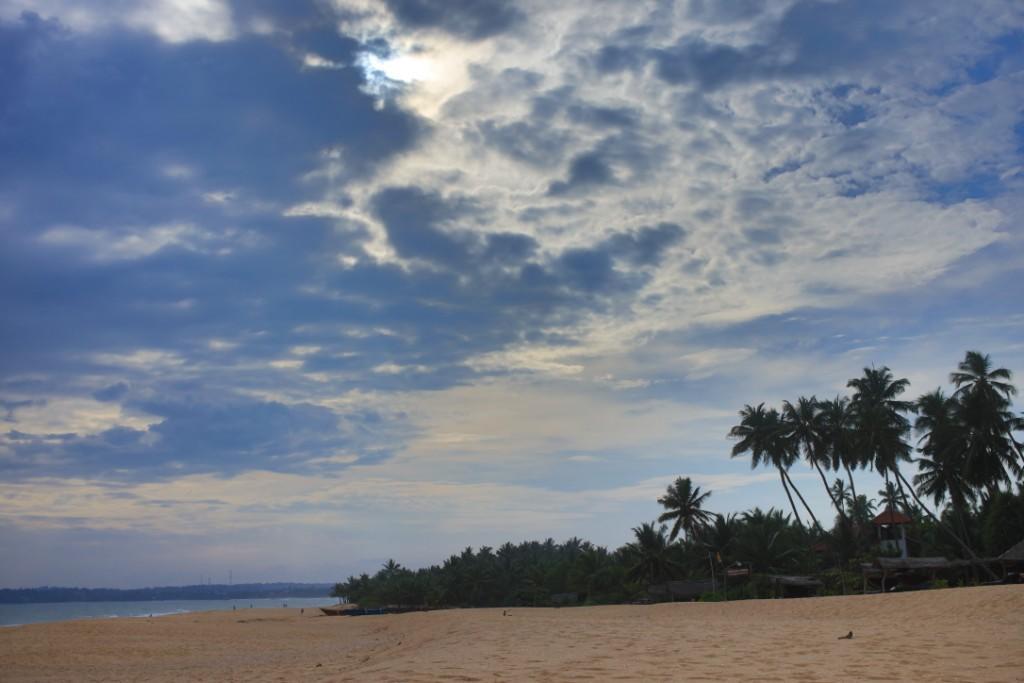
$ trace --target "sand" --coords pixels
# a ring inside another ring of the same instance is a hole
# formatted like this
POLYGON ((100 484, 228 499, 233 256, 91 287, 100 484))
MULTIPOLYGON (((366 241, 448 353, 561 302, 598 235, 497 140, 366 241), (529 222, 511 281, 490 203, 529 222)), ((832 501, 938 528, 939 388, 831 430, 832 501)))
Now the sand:
POLYGON ((648 681, 751 680, 770 681, 810 680, 1024 681, 1024 586, 1000 586, 898 594, 805 599, 548 609, 538 608, 483 609, 357 617, 317 617, 312 609, 245 610, 149 618, 76 621, 0 629, 0 681, 326 681, 629 680, 648 681), (853 640, 837 640, 852 629, 853 640))

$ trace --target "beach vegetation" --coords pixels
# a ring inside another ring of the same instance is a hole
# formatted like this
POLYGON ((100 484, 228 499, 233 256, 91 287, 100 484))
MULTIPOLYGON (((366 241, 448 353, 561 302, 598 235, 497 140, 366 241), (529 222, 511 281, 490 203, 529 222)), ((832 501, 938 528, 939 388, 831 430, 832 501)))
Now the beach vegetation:
MULTIPOLYGON (((752 468, 769 467, 776 470, 788 510, 756 508, 738 513, 717 513, 708 508, 713 494, 686 477, 677 477, 657 501, 665 511, 656 520, 633 527, 631 540, 614 551, 574 537, 560 544, 551 539, 464 550, 433 566, 411 570, 390 559, 373 575, 363 573, 335 586, 333 594, 364 606, 531 606, 609 603, 674 599, 677 593, 706 601, 775 596, 772 576, 812 576, 820 580, 823 594, 847 593, 860 582, 860 564, 900 553, 879 545, 873 520, 880 511, 891 510, 907 516, 907 544, 913 556, 996 557, 1024 537, 1024 457, 1018 435, 1024 428, 1024 419, 1012 412, 1012 373, 979 351, 968 351, 949 377, 950 391, 938 388, 908 401, 909 380, 896 377, 888 367, 868 367, 846 384, 852 394, 821 401, 814 396, 781 402, 779 409, 761 403, 744 405, 728 434, 734 441, 731 457, 748 457, 752 468), (788 474, 802 460, 818 475, 836 514, 826 530, 788 474), (855 472, 867 469, 880 474, 884 483, 875 498, 858 491, 855 472)), ((955 581, 976 582, 985 578, 975 571, 955 581)), ((949 585, 950 579, 937 579, 932 586, 949 585)))

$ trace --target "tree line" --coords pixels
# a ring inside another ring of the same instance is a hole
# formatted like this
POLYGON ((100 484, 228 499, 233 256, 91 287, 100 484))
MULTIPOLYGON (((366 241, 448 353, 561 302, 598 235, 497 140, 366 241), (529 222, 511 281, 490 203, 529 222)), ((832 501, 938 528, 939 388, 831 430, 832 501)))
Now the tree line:
POLYGON ((373 576, 363 573, 335 586, 332 594, 362 605, 473 606, 545 605, 572 602, 595 604, 630 601, 646 595, 648 586, 672 579, 704 578, 736 565, 751 569, 754 578, 730 589, 730 598, 767 596, 766 575, 776 573, 812 574, 824 580, 826 592, 841 593, 858 577, 858 565, 882 554, 874 537, 873 515, 888 508, 911 517, 910 543, 914 554, 962 557, 996 556, 1024 537, 1024 455, 1014 433, 1024 429, 1024 419, 1011 411, 1015 391, 1010 370, 994 367, 988 355, 970 350, 950 377, 950 394, 939 388, 912 401, 904 398, 910 381, 896 378, 887 367, 866 369, 847 384, 852 394, 822 401, 813 396, 782 402, 780 408, 747 404, 739 413, 740 420, 730 431, 733 457, 749 457, 752 467, 772 467, 777 473, 790 510, 756 508, 737 514, 718 514, 707 509, 712 494, 684 477, 677 478, 658 500, 665 512, 656 520, 633 528, 633 540, 613 551, 574 537, 560 544, 551 539, 465 550, 436 565, 412 571, 390 560, 373 576), (818 475, 836 516, 823 525, 789 474, 801 462, 818 475), (882 476, 884 485, 875 498, 857 490, 855 472, 871 469, 882 476), (918 472, 904 474, 914 464, 918 472))

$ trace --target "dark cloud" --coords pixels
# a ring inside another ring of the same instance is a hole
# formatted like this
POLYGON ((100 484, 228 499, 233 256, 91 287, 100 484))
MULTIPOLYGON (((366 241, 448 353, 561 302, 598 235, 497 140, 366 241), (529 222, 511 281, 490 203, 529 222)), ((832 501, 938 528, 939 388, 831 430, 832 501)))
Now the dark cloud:
POLYGON ((757 46, 741 49, 722 44, 712 44, 698 38, 685 40, 670 48, 654 50, 650 53, 656 65, 656 74, 663 80, 672 84, 694 83, 703 89, 711 90, 730 82, 747 80, 759 75, 762 59, 770 53, 757 46))
POLYGON ((660 260, 665 250, 671 246, 680 242, 685 236, 685 232, 681 226, 673 223, 659 223, 658 225, 644 227, 630 231, 616 234, 607 240, 606 244, 611 253, 630 262, 634 265, 641 266, 656 265, 660 260))
POLYGON ((479 216, 479 207, 469 200, 458 198, 443 198, 437 194, 414 187, 394 187, 380 191, 373 197, 372 207, 387 229, 389 240, 399 255, 408 258, 420 258, 457 267, 466 264, 470 256, 470 235, 446 232, 442 227, 455 221, 479 216))
POLYGON ((770 182, 775 178, 784 174, 793 172, 799 169, 804 163, 803 161, 792 159, 776 166, 771 167, 763 174, 762 179, 766 182, 770 182))
POLYGON ((385 0, 388 7, 398 20, 409 27, 439 29, 468 40, 480 40, 508 31, 524 20, 525 16, 510 0, 385 0))
POLYGON ((614 275, 613 264, 611 255, 607 250, 593 249, 570 249, 563 253, 558 262, 560 269, 574 286, 584 290, 592 291, 606 288, 612 283, 614 275))
MULTIPOLYGON (((696 34, 684 35, 674 45, 650 48, 646 30, 631 36, 621 31, 594 53, 590 62, 600 74, 640 69, 653 61, 657 77, 672 85, 691 85, 701 90, 711 91, 731 84, 770 79, 789 79, 849 73, 866 73, 884 64, 896 65, 933 37, 925 28, 929 14, 926 4, 893 3, 882 0, 841 0, 834 2, 801 0, 792 5, 775 20, 760 27, 763 41, 738 46, 720 42, 711 42, 696 34)), ((691 16, 705 23, 727 23, 747 20, 763 15, 764 3, 759 0, 741 0, 732 4, 695 0, 689 6, 691 16)))
POLYGON ((581 102, 569 105, 566 111, 569 118, 572 122, 599 128, 630 128, 636 126, 639 121, 639 111, 626 107, 613 107, 597 106, 581 102))
POLYGON ((748 20, 758 16, 765 10, 766 0, 690 0, 688 10, 689 16, 699 21, 711 24, 733 23, 739 21, 748 20))
POLYGON ((537 250, 539 245, 533 238, 526 235, 514 233, 497 233, 486 236, 486 248, 483 253, 485 259, 502 263, 520 263, 532 257, 537 250))
POLYGON ((599 49, 593 61, 594 67, 601 73, 614 73, 641 68, 647 61, 647 55, 645 50, 639 50, 629 45, 606 45, 599 49))
POLYGON ((550 184, 548 190, 548 196, 558 196, 570 194, 596 186, 607 185, 615 182, 615 177, 613 171, 600 154, 593 152, 588 152, 576 156, 570 163, 568 171, 568 178, 564 181, 555 181, 550 184))

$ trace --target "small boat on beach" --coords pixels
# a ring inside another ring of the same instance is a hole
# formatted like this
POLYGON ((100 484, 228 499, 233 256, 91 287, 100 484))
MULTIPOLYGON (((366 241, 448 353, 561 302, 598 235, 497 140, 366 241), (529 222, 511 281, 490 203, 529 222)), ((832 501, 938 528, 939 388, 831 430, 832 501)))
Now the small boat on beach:
POLYGON ((343 616, 350 615, 357 612, 361 613, 363 612, 358 605, 352 604, 339 604, 337 605, 326 606, 318 608, 322 611, 324 615, 331 616, 343 616))

